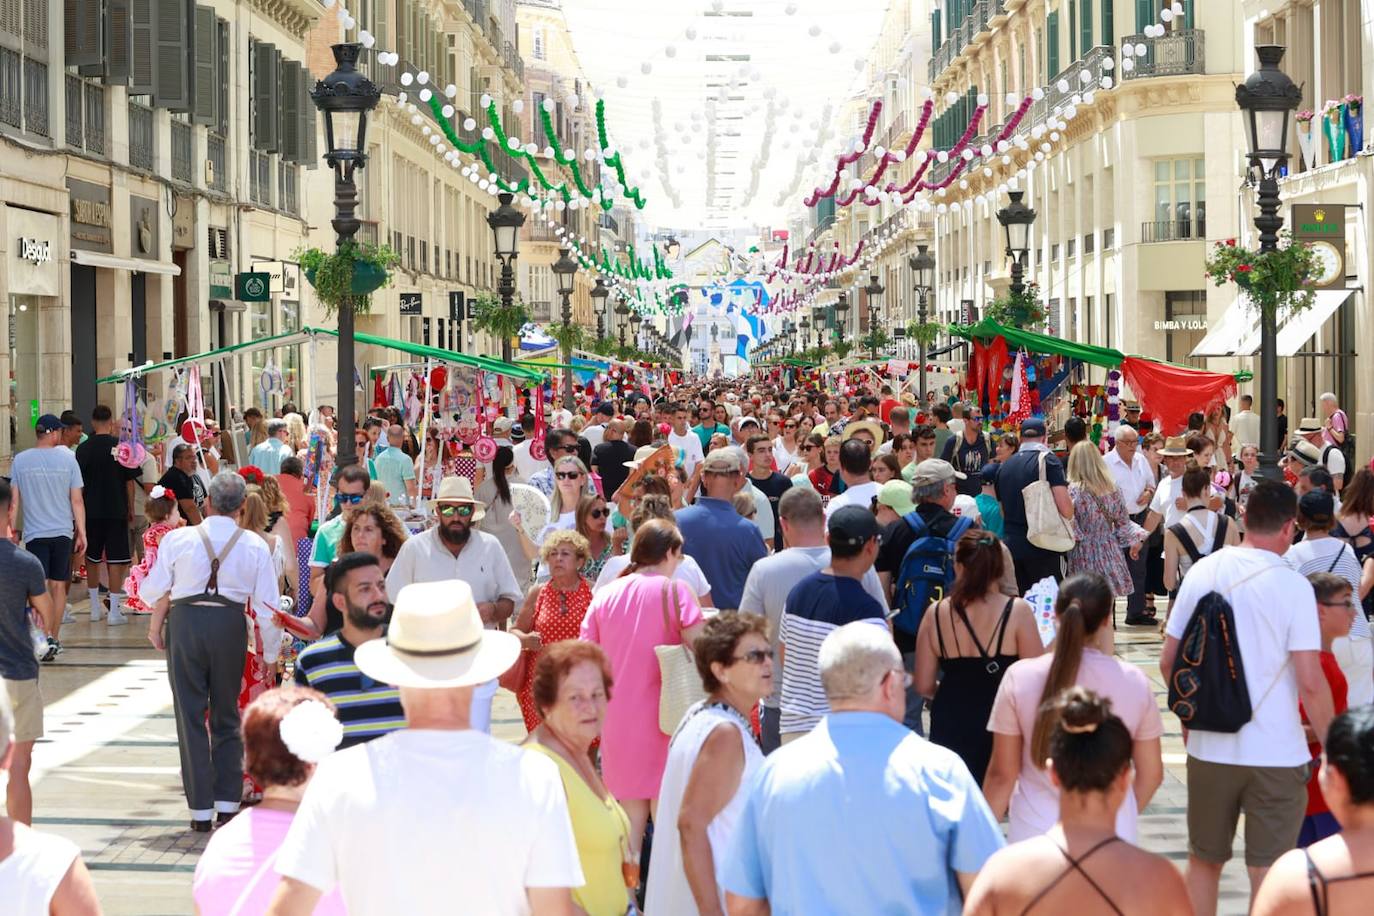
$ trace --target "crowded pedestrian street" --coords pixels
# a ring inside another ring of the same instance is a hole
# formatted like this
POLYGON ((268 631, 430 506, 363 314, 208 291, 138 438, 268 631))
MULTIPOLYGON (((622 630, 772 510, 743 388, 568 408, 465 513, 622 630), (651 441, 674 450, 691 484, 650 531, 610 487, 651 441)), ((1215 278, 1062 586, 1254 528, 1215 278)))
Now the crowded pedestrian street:
POLYGON ((1372 354, 1374 143, 1364 139, 1363 98, 1374 86, 1371 0, 366 0, 17 0, 0 6, 0 379, 0 916, 999 916, 1354 916, 1374 909, 1374 415, 1361 354, 1372 354))

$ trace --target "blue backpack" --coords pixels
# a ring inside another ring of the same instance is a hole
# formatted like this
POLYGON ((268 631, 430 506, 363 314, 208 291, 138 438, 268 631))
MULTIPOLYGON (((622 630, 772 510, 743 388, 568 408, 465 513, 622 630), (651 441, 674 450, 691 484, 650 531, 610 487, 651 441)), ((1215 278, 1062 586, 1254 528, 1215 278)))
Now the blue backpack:
POLYGON ((902 517, 913 532, 914 540, 907 549, 899 569, 894 590, 894 605, 897 611, 893 621, 895 629, 912 636, 916 635, 925 610, 933 603, 943 598, 954 579, 953 555, 958 539, 974 525, 973 519, 962 516, 957 518, 947 537, 939 537, 930 533, 927 525, 916 511, 902 517))

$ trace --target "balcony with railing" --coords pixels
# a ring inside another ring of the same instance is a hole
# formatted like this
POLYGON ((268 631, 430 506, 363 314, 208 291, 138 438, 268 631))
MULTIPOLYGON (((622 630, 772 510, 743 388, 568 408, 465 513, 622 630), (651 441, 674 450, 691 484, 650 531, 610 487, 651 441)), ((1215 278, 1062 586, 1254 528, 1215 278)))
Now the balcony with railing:
POLYGON ((129 135, 129 163, 131 167, 149 171, 154 169, 154 114, 150 107, 130 101, 128 105, 129 135))
POLYGON ((278 205, 281 210, 294 215, 300 215, 300 208, 298 192, 300 167, 294 163, 281 162, 278 169, 279 186, 278 205))
POLYGON ((226 141, 224 137, 211 132, 207 136, 207 159, 213 174, 207 176, 207 186, 213 189, 221 191, 225 190, 227 186, 227 174, 226 141))
POLYGON ((0 122, 38 136, 50 137, 48 93, 48 64, 24 57, 12 49, 0 48, 0 122))
POLYGON ((264 206, 272 206, 272 189, 271 158, 270 154, 257 150, 250 150, 249 170, 250 182, 249 197, 251 202, 264 206))
MULTIPOLYGON (((1142 222, 1140 240, 1144 244, 1180 241, 1197 241, 1206 239, 1206 218, 1205 209, 1199 207, 1195 214, 1190 214, 1186 208, 1174 219, 1142 222)), ((1108 244, 1104 240, 1104 248, 1108 244)))
POLYGON ((194 180, 193 166, 194 130, 191 124, 174 118, 171 122, 171 139, 172 179, 191 184, 194 180))
POLYGON ((1204 33, 1201 29, 1178 29, 1166 33, 1162 38, 1150 39, 1139 33, 1123 39, 1123 44, 1144 45, 1147 54, 1134 56, 1131 70, 1119 67, 1122 80, 1203 74, 1205 72, 1204 33))

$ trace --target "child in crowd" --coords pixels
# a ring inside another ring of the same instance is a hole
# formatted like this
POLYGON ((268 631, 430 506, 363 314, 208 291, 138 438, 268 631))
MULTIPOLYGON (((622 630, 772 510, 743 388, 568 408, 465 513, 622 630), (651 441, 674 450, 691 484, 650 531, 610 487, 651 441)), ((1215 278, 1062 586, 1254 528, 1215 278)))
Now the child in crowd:
POLYGON ((995 535, 1000 539, 1004 537, 1004 524, 1001 507, 995 492, 995 486, 1001 463, 992 462, 984 465, 980 472, 981 492, 975 499, 982 527, 995 535))
MULTIPOLYGON (((1331 693, 1334 714, 1339 715, 1348 708, 1347 696, 1348 683, 1332 651, 1333 640, 1349 635, 1355 611, 1350 583, 1344 577, 1331 573, 1319 572, 1307 575, 1315 591, 1322 644, 1320 664, 1331 693)), ((1308 781, 1308 803, 1297 843, 1300 849, 1340 832, 1340 825, 1332 814, 1323 796, 1318 780, 1318 767, 1314 767, 1308 781)), ((1310 752, 1319 765, 1323 750, 1309 728, 1305 709, 1302 715, 1310 752)))
POLYGON ((174 493, 157 484, 149 493, 145 502, 145 514, 150 524, 143 534, 143 555, 141 561, 131 569, 123 584, 123 589, 126 595, 125 607, 129 611, 140 614, 149 614, 153 611, 139 597, 140 585, 155 563, 160 542, 166 533, 182 525, 174 493))

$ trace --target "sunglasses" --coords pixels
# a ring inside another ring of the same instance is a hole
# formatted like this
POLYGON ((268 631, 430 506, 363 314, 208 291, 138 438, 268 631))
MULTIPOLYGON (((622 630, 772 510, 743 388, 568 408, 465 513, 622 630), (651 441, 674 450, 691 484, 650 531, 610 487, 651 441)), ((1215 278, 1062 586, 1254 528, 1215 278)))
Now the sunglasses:
POLYGON ((603 518, 610 514, 608 509, 593 509, 588 514, 591 518, 598 519, 603 518))
POLYGON ((793 429, 797 428, 797 424, 793 422, 783 423, 784 429, 793 429))
POLYGON ((438 515, 445 518, 451 517, 455 515, 464 518, 470 517, 474 511, 473 505, 442 505, 438 507, 438 515))
POLYGON ((565 472, 556 472, 555 477, 560 480, 575 480, 581 477, 582 473, 579 471, 565 472))
POLYGON ((732 658, 732 662, 738 662, 743 661, 756 666, 761 665, 767 660, 772 660, 776 657, 774 651, 770 649, 754 649, 732 658))
POLYGON ((355 505, 361 503, 364 494, 349 494, 337 493, 335 497, 337 503, 355 505))
POLYGON ((556 446, 552 451, 572 454, 578 452, 578 446, 575 444, 566 444, 568 445, 556 446))

